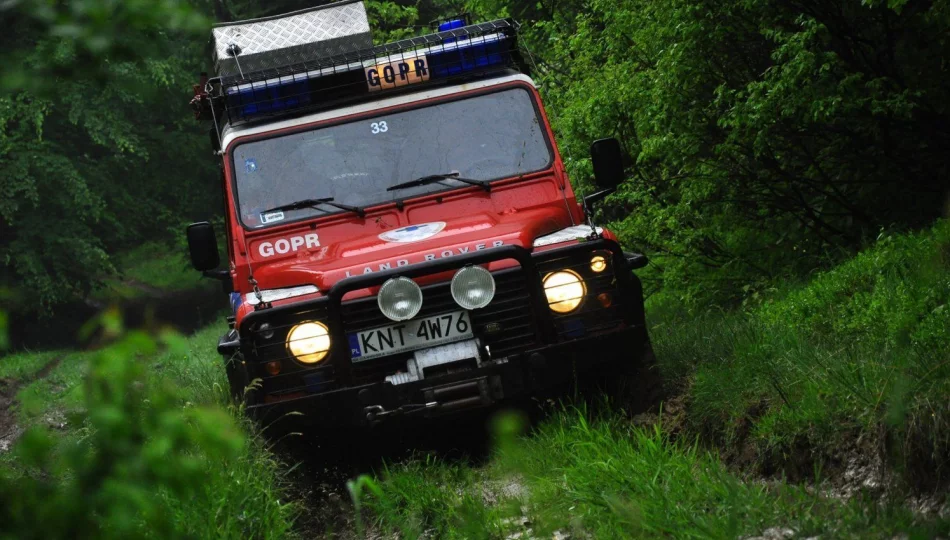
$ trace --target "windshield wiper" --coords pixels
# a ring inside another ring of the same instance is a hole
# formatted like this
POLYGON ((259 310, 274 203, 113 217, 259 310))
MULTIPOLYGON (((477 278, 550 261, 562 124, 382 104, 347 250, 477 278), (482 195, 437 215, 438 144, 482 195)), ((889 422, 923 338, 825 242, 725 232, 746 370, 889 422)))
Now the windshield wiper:
POLYGON ((365 217, 366 213, 362 207, 346 205, 339 203, 335 203, 333 197, 316 199, 305 199, 291 203, 275 207, 261 212, 263 215, 271 212, 297 210, 307 208, 320 209, 316 206, 323 205, 329 205, 344 210, 356 213, 361 218, 365 217))
POLYGON ((459 177, 459 173, 454 172, 452 173, 427 175, 413 180, 391 186, 386 191, 392 191, 412 187, 422 186, 445 180, 456 180, 467 184, 480 186, 486 191, 491 191, 491 185, 486 181, 459 177))

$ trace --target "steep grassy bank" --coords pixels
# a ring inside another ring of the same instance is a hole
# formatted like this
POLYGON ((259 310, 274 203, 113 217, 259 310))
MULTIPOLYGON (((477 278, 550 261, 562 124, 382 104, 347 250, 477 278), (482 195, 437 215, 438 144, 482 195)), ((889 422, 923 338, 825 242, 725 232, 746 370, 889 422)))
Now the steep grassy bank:
POLYGON ((905 534, 912 538, 932 538, 950 533, 950 521, 933 515, 918 516, 899 499, 883 502, 871 493, 858 493, 846 500, 780 480, 763 480, 731 470, 717 455, 694 442, 672 440, 661 427, 637 427, 621 416, 593 418, 586 411, 568 409, 556 415, 530 436, 503 443, 489 466, 477 469, 426 459, 395 465, 381 475, 374 489, 361 489, 368 519, 382 532, 403 534, 405 538, 606 538, 803 538, 891 538, 905 534))
POLYGON ((297 508, 286 496, 284 474, 261 440, 243 430, 238 412, 226 409, 226 380, 214 347, 222 329, 214 325, 186 339, 169 333, 155 339, 134 332, 104 349, 87 352, 64 351, 10 356, 0 359, 0 376, 17 389, 13 410, 18 438, 13 448, 0 454, 0 536, 75 537, 85 535, 104 537, 277 538, 288 537, 297 508))
POLYGON ((653 335, 665 375, 674 390, 688 395, 688 430, 718 444, 726 455, 767 474, 781 472, 795 479, 840 471, 857 457, 880 458, 886 470, 909 487, 924 491, 944 489, 950 480, 950 305, 950 223, 944 222, 929 231, 905 236, 888 236, 852 260, 747 313, 676 320, 654 328, 653 335))
POLYGON ((379 487, 364 494, 379 528, 432 537, 501 538, 521 532, 536 537, 556 531, 598 538, 661 536, 730 538, 763 535, 769 537, 892 537, 898 533, 922 538, 950 534, 950 520, 907 505, 906 494, 926 494, 935 505, 948 504, 946 487, 950 462, 950 346, 950 223, 940 223, 930 231, 904 236, 888 236, 852 260, 745 312, 669 318, 652 328, 656 351, 677 411, 662 415, 653 426, 636 425, 620 415, 598 416, 570 408, 555 415, 529 437, 504 439, 492 463, 481 470, 423 460, 394 466, 379 478, 379 487))

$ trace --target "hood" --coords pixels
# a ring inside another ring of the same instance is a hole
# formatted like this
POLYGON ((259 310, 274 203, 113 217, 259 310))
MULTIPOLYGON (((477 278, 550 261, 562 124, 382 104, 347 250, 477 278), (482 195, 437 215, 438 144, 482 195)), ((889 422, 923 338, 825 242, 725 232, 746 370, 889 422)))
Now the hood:
POLYGON ((416 219, 410 210, 405 217, 395 211, 317 229, 307 225, 251 238, 248 242, 248 255, 257 281, 262 290, 308 284, 316 285, 321 291, 326 291, 338 281, 347 277, 372 273, 426 261, 442 259, 503 245, 517 245, 530 248, 537 237, 571 225, 562 206, 500 212, 485 212, 455 217, 442 217, 438 220, 416 219))

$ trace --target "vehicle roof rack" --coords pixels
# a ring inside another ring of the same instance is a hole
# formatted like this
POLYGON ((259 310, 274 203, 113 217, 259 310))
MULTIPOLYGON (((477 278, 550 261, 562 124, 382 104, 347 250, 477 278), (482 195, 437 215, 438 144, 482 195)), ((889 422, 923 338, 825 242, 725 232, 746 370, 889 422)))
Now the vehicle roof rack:
POLYGON ((244 73, 254 73, 265 69, 304 62, 312 58, 329 56, 373 47, 372 35, 367 14, 362 0, 343 0, 324 5, 269 17, 216 24, 212 27, 213 57, 216 73, 224 82, 245 77, 244 73))
POLYGON ((481 78, 515 70, 526 73, 529 69, 521 56, 517 41, 518 23, 511 19, 498 20, 469 25, 362 49, 325 56, 315 56, 301 62, 249 71, 210 79, 201 88, 195 87, 196 96, 192 102, 197 118, 214 118, 218 132, 226 125, 236 125, 306 114, 319 110, 430 86, 456 83, 466 79, 481 78))

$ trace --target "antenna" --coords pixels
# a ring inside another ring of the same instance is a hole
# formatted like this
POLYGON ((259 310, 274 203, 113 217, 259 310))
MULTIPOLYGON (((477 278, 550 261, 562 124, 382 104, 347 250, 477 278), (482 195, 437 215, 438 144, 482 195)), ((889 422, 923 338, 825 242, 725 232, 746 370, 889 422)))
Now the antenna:
POLYGON ((226 50, 228 55, 234 58, 237 67, 240 75, 241 79, 245 79, 238 57, 242 50, 240 47, 232 42, 230 42, 226 50))

